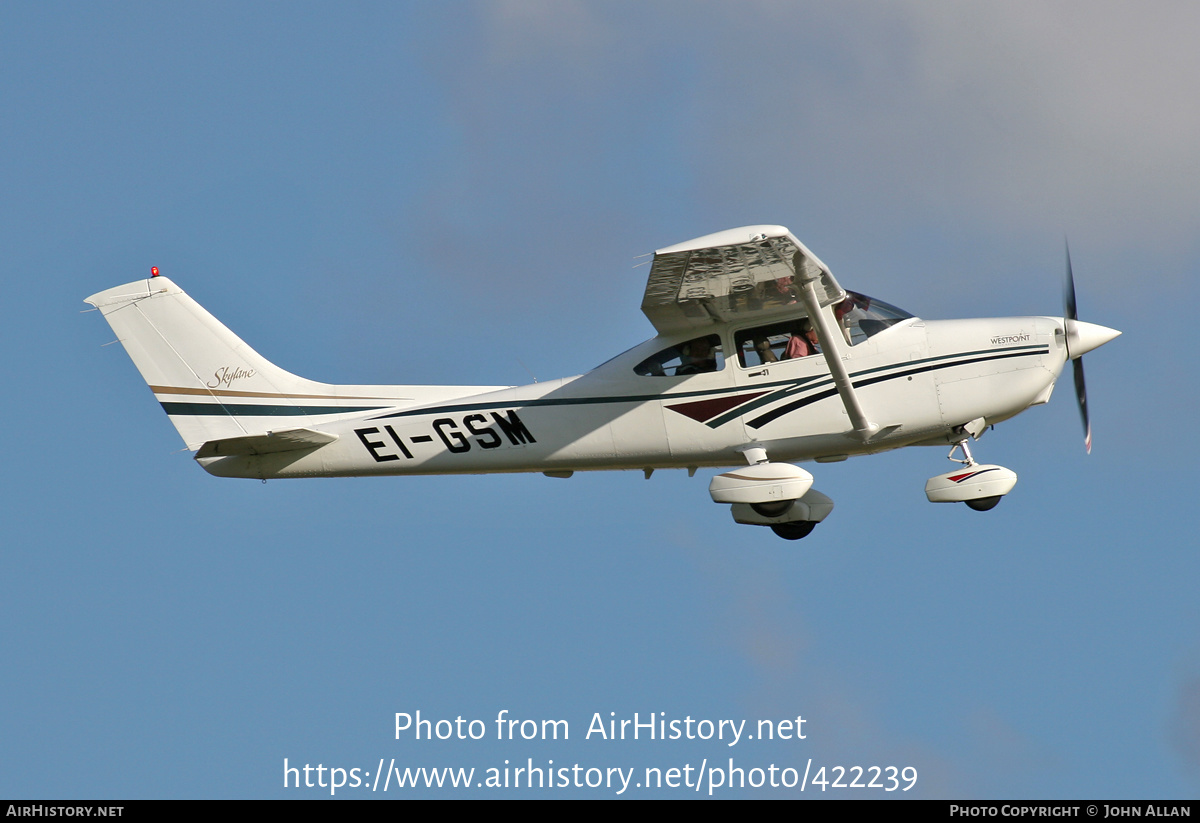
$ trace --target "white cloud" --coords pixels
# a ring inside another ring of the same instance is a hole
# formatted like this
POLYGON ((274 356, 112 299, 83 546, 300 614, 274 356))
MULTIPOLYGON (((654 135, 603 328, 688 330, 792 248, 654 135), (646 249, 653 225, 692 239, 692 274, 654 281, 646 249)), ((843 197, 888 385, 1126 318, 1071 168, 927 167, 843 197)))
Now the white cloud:
MULTIPOLYGON (((484 41, 475 106, 495 116, 494 93, 537 112, 541 95, 579 129, 564 128, 561 136, 595 150, 590 136, 609 129, 587 115, 594 98, 619 95, 655 101, 683 128, 661 132, 690 163, 700 190, 712 202, 729 199, 741 213, 752 203, 800 203, 809 210, 828 209, 849 220, 902 212, 935 223, 969 217, 992 222, 1000 234, 1048 229, 1173 244, 1192 247, 1200 186, 1200 55, 1190 41, 1200 22, 1200 8, 1189 4, 1008 3, 806 4, 782 3, 631 6, 514 0, 485 7, 484 41), (513 93, 524 82, 526 95, 513 93)), ((632 140, 617 151, 647 152, 647 146, 632 140)))

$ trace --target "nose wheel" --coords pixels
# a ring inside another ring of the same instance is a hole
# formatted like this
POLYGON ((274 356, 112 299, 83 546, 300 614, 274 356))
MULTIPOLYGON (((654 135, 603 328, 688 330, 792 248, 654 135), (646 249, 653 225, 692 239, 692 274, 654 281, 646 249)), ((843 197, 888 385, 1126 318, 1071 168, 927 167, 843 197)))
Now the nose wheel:
POLYGON ((965 437, 960 441, 954 444, 948 456, 951 461, 961 464, 962 468, 929 479, 925 491, 930 502, 962 502, 975 511, 988 511, 995 507, 1003 497, 1015 486, 1017 475, 1005 467, 989 464, 979 464, 974 459, 965 437), (962 457, 954 456, 961 451, 962 457))

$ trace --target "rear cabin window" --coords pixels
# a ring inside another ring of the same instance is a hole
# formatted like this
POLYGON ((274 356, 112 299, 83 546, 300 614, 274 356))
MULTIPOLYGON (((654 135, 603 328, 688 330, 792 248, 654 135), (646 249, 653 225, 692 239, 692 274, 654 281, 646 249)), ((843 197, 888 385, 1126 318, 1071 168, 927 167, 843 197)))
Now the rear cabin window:
POLYGON ((633 368, 636 374, 646 376, 681 376, 719 371, 725 366, 720 335, 712 334, 677 344, 657 352, 644 360, 633 368))

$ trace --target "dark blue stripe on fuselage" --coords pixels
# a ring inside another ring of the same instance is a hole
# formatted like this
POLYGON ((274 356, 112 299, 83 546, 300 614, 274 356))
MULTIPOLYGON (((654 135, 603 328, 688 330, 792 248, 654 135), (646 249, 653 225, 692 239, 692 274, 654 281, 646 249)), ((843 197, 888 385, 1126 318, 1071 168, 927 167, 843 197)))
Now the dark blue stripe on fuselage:
MULTIPOLYGON (((924 361, 926 365, 919 365, 887 374, 859 380, 852 380, 853 387, 859 388, 911 375, 964 365, 982 362, 1028 356, 1035 356, 1048 353, 1048 346, 1030 351, 1016 351, 956 361, 952 363, 935 363, 924 361)), ((790 403, 778 407, 747 422, 751 428, 760 428, 784 415, 815 402, 834 396, 838 393, 835 388, 814 394, 790 403)), ((880 369, 872 369, 858 374, 871 373, 880 369)))
MULTIPOLYGON (((381 419, 494 409, 646 402, 712 396, 746 391, 748 387, 744 386, 675 393, 573 398, 551 398, 461 403, 396 411, 371 419, 381 419)), ((851 374, 853 385, 857 388, 916 374, 987 361, 1048 354, 1049 349, 1046 345, 1032 345, 1003 350, 999 353, 966 352, 871 368, 851 374), (867 373, 878 376, 862 379, 867 373), (890 374, 879 375, 882 370, 890 374)), ((348 406, 308 406, 205 402, 160 402, 168 415, 221 416, 307 416, 354 413, 387 410, 387 406, 352 407, 348 406)), ((827 375, 759 384, 755 388, 785 387, 724 414, 709 423, 713 427, 788 395, 831 385, 832 379, 827 375)), ((776 408, 748 422, 751 427, 758 428, 794 410, 837 395, 836 388, 827 388, 776 408)))
POLYGON ((302 416, 340 414, 373 411, 387 407, 312 406, 278 405, 171 402, 160 402, 167 415, 224 416, 302 416))
MULTIPOLYGON (((960 365, 1018 356, 1047 354, 1049 349, 1043 344, 1005 348, 1002 354, 996 355, 993 350, 979 350, 931 357, 918 360, 895 363, 854 372, 850 376, 855 386, 866 385, 895 377, 913 374, 912 367, 926 366, 925 371, 937 368, 948 368, 960 365), (863 376, 891 372, 898 369, 906 370, 861 382, 863 376)), ((753 400, 707 422, 709 428, 717 428, 732 420, 801 392, 833 385, 832 377, 826 374, 791 382, 783 388, 753 400)), ((790 411, 833 395, 823 393, 789 406, 790 411)))

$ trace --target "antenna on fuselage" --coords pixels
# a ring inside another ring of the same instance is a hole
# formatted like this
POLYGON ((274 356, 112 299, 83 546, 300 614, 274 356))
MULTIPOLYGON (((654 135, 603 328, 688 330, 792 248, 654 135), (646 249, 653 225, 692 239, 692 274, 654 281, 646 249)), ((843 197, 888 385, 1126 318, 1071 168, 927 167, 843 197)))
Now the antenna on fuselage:
POLYGON ((536 377, 533 373, 520 358, 515 358, 525 371, 529 373, 535 385, 538 381, 536 377))

